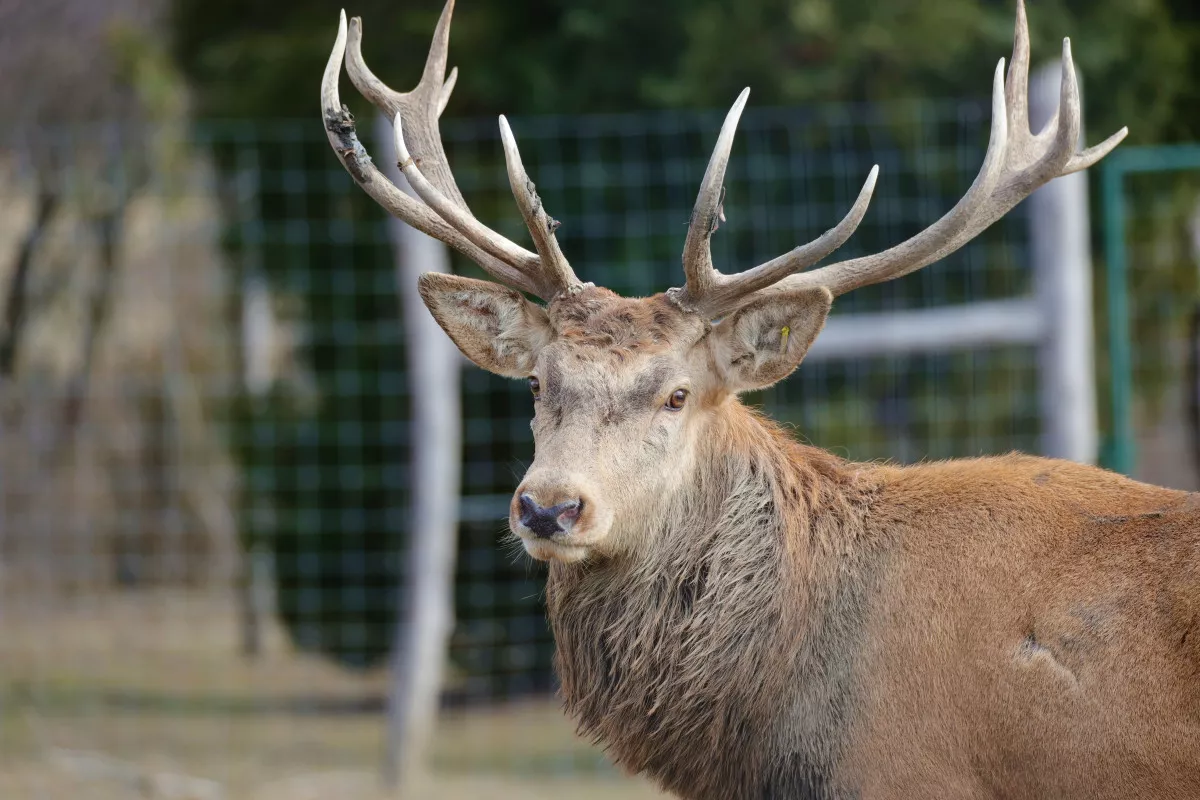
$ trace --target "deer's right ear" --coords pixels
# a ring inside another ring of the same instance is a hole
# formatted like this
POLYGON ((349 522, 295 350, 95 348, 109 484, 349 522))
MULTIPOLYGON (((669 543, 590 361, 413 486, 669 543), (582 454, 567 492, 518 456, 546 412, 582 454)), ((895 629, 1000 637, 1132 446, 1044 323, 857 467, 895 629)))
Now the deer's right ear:
POLYGON ((528 300, 516 290, 494 283, 440 273, 425 273, 419 277, 419 293, 437 322, 466 356, 477 365, 487 370, 507 377, 526 378, 532 373, 539 351, 551 340, 553 333, 546 310, 528 300))
POLYGON ((832 304, 832 294, 824 286, 779 292, 756 300, 742 307, 714 327, 711 341, 723 369, 727 387, 734 392, 763 389, 785 378, 799 365, 824 325, 832 304))

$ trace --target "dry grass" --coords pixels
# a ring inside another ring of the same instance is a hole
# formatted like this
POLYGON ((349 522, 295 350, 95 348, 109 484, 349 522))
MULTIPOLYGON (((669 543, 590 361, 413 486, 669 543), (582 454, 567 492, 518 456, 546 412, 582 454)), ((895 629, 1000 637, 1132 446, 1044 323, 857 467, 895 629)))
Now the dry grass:
MULTIPOLYGON (((291 800, 386 797, 376 778, 383 741, 383 717, 373 713, 323 713, 318 709, 377 700, 385 689, 385 674, 357 676, 289 650, 277 629, 270 633, 265 654, 255 662, 237 657, 233 607, 220 597, 176 593, 98 598, 55 603, 0 597, 0 798, 121 798, 291 800)), ((605 766, 594 747, 576 737, 555 703, 550 701, 445 715, 434 746, 432 771, 412 794, 424 798, 532 798, 661 798, 644 782, 623 777, 605 766)))

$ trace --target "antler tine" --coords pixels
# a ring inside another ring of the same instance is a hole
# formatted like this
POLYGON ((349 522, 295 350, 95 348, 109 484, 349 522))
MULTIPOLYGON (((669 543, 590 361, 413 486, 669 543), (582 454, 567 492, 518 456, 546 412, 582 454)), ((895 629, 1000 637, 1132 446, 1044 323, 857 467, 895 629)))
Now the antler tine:
POLYGON ((723 219, 722 203, 724 190, 724 179, 738 122, 749 97, 750 89, 746 87, 739 95, 725 119, 702 180, 689 225, 682 258, 688 297, 694 299, 705 296, 718 276, 712 262, 710 241, 712 234, 723 219))
POLYGON ((901 277, 949 255, 1004 215, 1028 195, 1052 179, 1091 166, 1113 149, 1129 132, 1124 127, 1100 144, 1077 153, 1081 124, 1081 104, 1069 39, 1063 43, 1059 109, 1038 135, 1030 133, 1028 117, 1028 84, 1029 42, 1024 2, 1018 0, 1012 62, 1006 83, 1002 83, 1003 59, 994 77, 991 135, 983 166, 968 192, 951 211, 924 231, 881 253, 829 265, 813 271, 787 278, 765 291, 823 286, 838 295, 866 285, 901 277))
POLYGON ((736 306, 743 297, 777 282, 787 276, 814 264, 842 245, 858 226, 866 212, 878 175, 878 165, 873 167, 852 208, 840 222, 817 239, 768 262, 738 274, 726 275, 714 268, 711 257, 711 235, 724 218, 722 208, 723 182, 736 128, 750 91, 747 87, 740 95, 727 115, 705 173, 694 209, 683 254, 683 264, 686 282, 683 288, 670 290, 669 294, 681 307, 715 317, 736 306))
POLYGON ((1061 62, 1061 77, 1059 102, 1051 119, 1037 135, 1031 134, 1029 127, 1018 130, 1014 138, 1013 151, 1007 160, 1014 170, 1028 164, 1026 168, 1035 179, 1048 174, 1047 180, 1057 177, 1077 150, 1081 125, 1081 107, 1077 77, 1074 66, 1069 39, 1064 38, 1061 62))
POLYGON ((1016 135, 1029 130, 1028 103, 1028 83, 1031 52, 1026 11, 1024 0, 1017 0, 1016 20, 1014 28, 1013 49, 1005 86, 1005 93, 1009 134, 1016 135))
POLYGON ((1123 127, 1102 142, 1086 149, 1080 153, 1074 155, 1063 170, 1062 174, 1067 175, 1091 167, 1111 152, 1128 135, 1128 127, 1123 127))
POLYGON ((477 263, 486 271, 507 285, 543 297, 553 295, 536 278, 487 253, 450 226, 430 208, 400 190, 375 167, 369 154, 358 139, 353 117, 340 100, 338 83, 347 45, 347 21, 344 11, 340 14, 338 33, 323 75, 321 87, 322 114, 329 142, 342 164, 360 187, 389 213, 430 236, 446 243, 477 263))
POLYGON ((548 216, 536 191, 535 185, 526 173, 516 142, 506 118, 502 114, 499 118, 499 124, 511 189, 521 213, 530 232, 544 268, 556 286, 569 289, 582 285, 574 273, 558 244, 554 233, 559 223, 548 216))
POLYGON ((447 106, 454 88, 456 84, 458 75, 458 70, 455 66, 451 71, 443 86, 439 99, 437 113, 439 118, 447 106))
POLYGON ((421 79, 415 92, 431 91, 439 94, 445 82, 448 61, 450 26, 456 0, 447 0, 440 15, 432 37, 421 79))

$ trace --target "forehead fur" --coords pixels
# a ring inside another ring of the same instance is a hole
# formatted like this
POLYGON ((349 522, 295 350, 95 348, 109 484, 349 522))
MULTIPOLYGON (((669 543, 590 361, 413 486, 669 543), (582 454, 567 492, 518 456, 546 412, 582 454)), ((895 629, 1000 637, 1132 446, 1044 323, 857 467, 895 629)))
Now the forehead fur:
POLYGON ((650 353, 666 351, 684 342, 693 343, 708 330, 708 325, 694 315, 683 311, 663 294, 645 298, 625 298, 601 287, 590 287, 577 294, 556 299, 548 308, 551 321, 560 339, 573 345, 601 349, 619 357, 634 353, 650 353))

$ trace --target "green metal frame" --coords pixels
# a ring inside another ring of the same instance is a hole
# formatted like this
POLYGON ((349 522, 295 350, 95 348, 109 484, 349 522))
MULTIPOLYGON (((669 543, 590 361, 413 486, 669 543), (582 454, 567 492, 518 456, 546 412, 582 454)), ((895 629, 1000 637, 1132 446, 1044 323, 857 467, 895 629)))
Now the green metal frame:
POLYGON ((1129 311, 1126 227, 1127 214, 1123 181, 1128 174, 1137 173, 1200 170, 1200 145, 1129 147, 1119 148, 1102 162, 1102 212, 1106 274, 1112 427, 1101 455, 1101 461, 1107 468, 1126 474, 1132 473, 1136 459, 1132 412, 1132 365, 1129 311))

